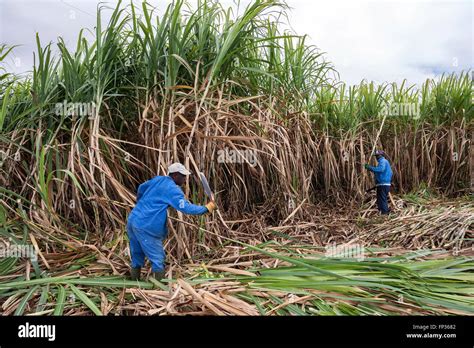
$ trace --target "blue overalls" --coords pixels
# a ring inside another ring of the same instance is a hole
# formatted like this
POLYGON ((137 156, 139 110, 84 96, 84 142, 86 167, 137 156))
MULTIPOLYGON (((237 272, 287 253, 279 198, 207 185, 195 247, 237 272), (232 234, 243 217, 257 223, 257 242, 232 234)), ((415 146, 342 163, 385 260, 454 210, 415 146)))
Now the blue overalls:
POLYGON ((375 173, 375 180, 377 192, 377 202, 378 210, 383 214, 387 214, 391 211, 388 206, 388 195, 390 191, 391 184, 392 172, 390 164, 384 157, 380 157, 377 161, 378 161, 378 165, 376 167, 372 166, 367 167, 369 168, 367 169, 375 173))
POLYGON ((172 178, 168 176, 157 176, 152 179, 140 185, 138 189, 137 198, 137 203, 128 218, 127 231, 129 237, 132 268, 144 267, 145 255, 150 260, 153 272, 159 272, 164 271, 165 265, 165 255, 163 247, 163 241, 167 235, 167 208, 170 206, 184 213, 194 215, 201 215, 208 212, 207 207, 192 204, 186 200, 183 192, 179 186, 175 184, 172 178))

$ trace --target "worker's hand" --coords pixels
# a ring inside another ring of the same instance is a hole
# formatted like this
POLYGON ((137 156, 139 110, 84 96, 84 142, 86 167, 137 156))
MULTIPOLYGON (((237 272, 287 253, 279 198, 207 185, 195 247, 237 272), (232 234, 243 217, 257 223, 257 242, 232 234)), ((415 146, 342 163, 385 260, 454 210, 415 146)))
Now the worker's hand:
POLYGON ((214 211, 214 210, 218 208, 217 207, 214 201, 210 201, 209 203, 205 205, 205 206, 210 213, 214 211))
POLYGON ((368 170, 369 168, 369 164, 365 164, 364 167, 364 168, 368 170))

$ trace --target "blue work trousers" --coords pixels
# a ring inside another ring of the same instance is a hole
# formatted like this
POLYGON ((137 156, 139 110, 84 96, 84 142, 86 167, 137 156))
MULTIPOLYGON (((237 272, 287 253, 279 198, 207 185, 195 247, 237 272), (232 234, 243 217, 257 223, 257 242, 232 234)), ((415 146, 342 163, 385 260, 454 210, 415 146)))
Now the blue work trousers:
POLYGON ((380 185, 382 186, 377 186, 377 207, 381 214, 387 214, 391 211, 390 210, 388 206, 388 195, 390 191, 390 186, 384 186, 380 185))
POLYGON ((145 256, 150 260, 153 272, 160 272, 165 270, 165 253, 163 247, 163 239, 150 234, 143 230, 137 228, 130 223, 127 223, 127 232, 130 244, 131 262, 132 268, 144 267, 145 256))

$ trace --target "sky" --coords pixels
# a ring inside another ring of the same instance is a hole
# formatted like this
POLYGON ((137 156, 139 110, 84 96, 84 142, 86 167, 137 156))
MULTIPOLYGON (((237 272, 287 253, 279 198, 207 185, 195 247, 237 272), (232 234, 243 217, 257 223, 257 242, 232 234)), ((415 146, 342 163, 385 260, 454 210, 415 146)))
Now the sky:
MULTIPOLYGON (((421 84, 428 78, 435 78, 443 73, 459 72, 473 67, 474 15, 474 0, 398 0, 394 1, 378 0, 286 0, 289 7, 288 17, 282 25, 300 35, 308 35, 308 44, 314 45, 324 52, 326 59, 332 62, 339 74, 340 79, 350 84, 356 84, 364 79, 377 82, 401 82, 404 78, 411 84, 421 84)), ((98 0, 0 0, 0 44, 19 45, 7 62, 6 69, 17 73, 25 73, 33 68, 33 53, 36 49, 35 35, 38 31, 42 43, 55 42, 60 35, 70 47, 74 47, 80 28, 93 28, 96 20, 95 16, 98 0)), ((223 6, 233 6, 239 13, 251 0, 241 0, 238 10, 233 0, 221 0, 223 6)), ((149 0, 148 2, 159 8, 158 14, 171 0, 149 0)), ((111 7, 116 2, 108 0, 111 7)), ((195 4, 195 0, 188 1, 195 4)))

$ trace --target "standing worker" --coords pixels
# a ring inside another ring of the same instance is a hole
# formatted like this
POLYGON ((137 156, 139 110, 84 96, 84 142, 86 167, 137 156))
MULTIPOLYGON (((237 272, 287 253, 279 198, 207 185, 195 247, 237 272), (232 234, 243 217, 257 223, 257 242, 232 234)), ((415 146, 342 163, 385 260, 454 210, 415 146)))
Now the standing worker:
POLYGON ((374 172, 375 176, 376 189, 377 195, 377 207, 381 214, 389 214, 390 210, 388 206, 388 197, 390 190, 391 184, 392 172, 391 167, 389 161, 385 157, 385 153, 381 150, 377 150, 374 154, 378 163, 376 167, 365 164, 365 169, 374 172))
POLYGON ((130 244, 131 264, 131 280, 139 280, 141 269, 144 265, 145 256, 150 260, 152 267, 152 275, 157 281, 165 278, 165 254, 163 248, 163 241, 167 235, 167 208, 170 206, 177 210, 189 215, 201 215, 216 209, 216 204, 212 200, 205 206, 194 205, 187 201, 180 186, 184 184, 187 176, 191 174, 181 163, 174 163, 168 167, 168 176, 157 176, 139 186, 137 196, 137 202, 129 216, 127 224, 127 232, 130 244))

